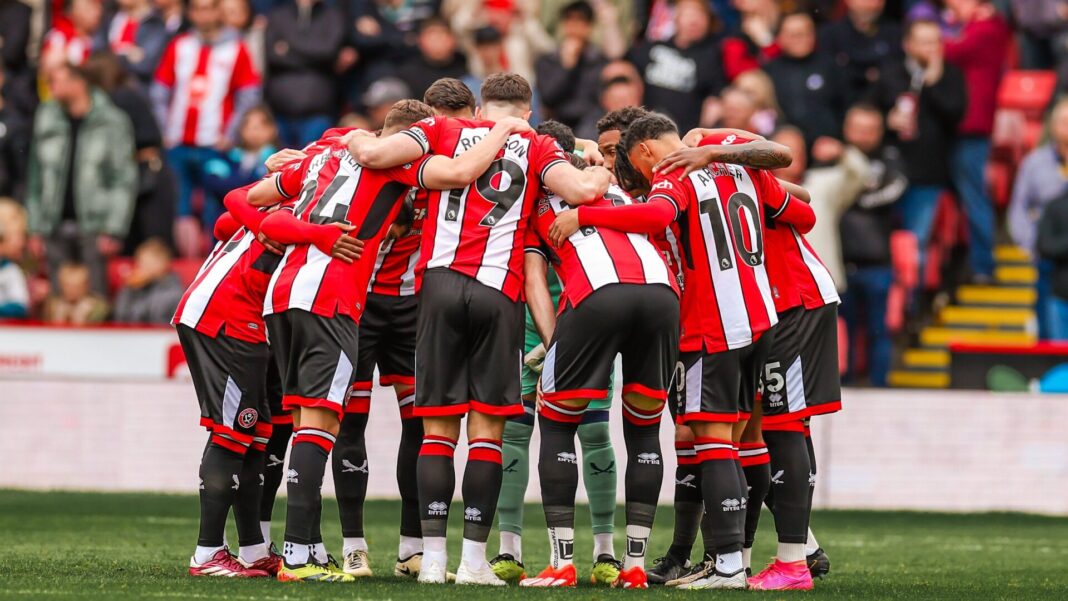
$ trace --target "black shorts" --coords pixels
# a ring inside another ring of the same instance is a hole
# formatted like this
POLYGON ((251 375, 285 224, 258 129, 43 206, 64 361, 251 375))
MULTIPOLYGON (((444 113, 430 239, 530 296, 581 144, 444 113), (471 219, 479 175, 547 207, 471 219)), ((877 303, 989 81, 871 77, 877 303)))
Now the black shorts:
POLYGON ((292 309, 265 317, 272 350, 281 377, 283 409, 290 410, 296 407, 322 407, 335 411, 341 418, 355 375, 355 362, 358 352, 358 324, 350 317, 344 314, 329 318, 298 309, 292 309))
POLYGON ((765 332, 752 344, 742 348, 714 353, 700 351, 680 353, 672 389, 675 395, 677 423, 697 421, 732 423, 749 419, 752 412, 761 374, 777 330, 777 326, 765 332))
POLYGON ((552 341, 546 353, 541 380, 543 394, 546 400, 604 399, 607 395, 616 355, 622 354, 623 394, 636 393, 665 401, 677 357, 679 337, 679 299, 671 289, 663 285, 613 284, 596 290, 575 307, 568 304, 558 318, 552 341))
POLYGON ((379 372, 379 383, 383 386, 398 384, 415 386, 415 347, 418 310, 418 301, 416 296, 394 296, 369 293, 359 327, 359 350, 354 391, 371 391, 376 365, 379 372))
POLYGON ((765 366, 762 403, 763 424, 767 425, 798 420, 815 415, 835 412, 841 409, 841 391, 838 349, 837 308, 836 304, 829 304, 811 311, 800 307, 781 313, 776 336, 765 366))
POLYGON ((277 362, 272 357, 268 362, 266 376, 266 391, 268 407, 270 408, 271 424, 293 424, 293 418, 291 412, 282 408, 282 384, 277 362))
POLYGON ((521 393, 521 375, 524 317, 522 304, 511 300, 501 292, 454 271, 440 268, 425 272, 420 295, 416 347, 416 397, 414 414, 420 416, 463 415, 470 411, 494 415, 510 416, 522 414, 521 393))
POLYGON ((270 358, 266 343, 254 343, 240 340, 221 334, 214 338, 183 325, 177 325, 177 332, 190 372, 201 409, 201 424, 212 433, 212 441, 241 454, 252 445, 265 444, 271 429, 271 414, 266 395, 266 375, 270 358))

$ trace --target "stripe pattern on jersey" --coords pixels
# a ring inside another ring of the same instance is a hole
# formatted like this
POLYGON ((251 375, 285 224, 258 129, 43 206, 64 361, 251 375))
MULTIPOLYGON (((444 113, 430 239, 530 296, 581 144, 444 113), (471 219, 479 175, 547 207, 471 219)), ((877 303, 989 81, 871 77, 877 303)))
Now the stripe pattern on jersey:
POLYGON ((191 286, 183 297, 176 311, 174 322, 196 329, 208 309, 216 291, 225 278, 241 260, 243 255, 250 249, 255 237, 249 230, 242 228, 226 243, 218 243, 212 253, 201 267, 191 286))

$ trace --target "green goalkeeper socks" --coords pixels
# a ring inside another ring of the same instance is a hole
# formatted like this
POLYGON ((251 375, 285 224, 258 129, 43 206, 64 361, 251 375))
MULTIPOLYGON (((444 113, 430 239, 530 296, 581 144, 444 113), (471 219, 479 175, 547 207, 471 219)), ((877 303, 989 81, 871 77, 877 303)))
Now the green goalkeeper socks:
POLYGON ((581 445, 583 465, 583 478, 591 512, 592 530, 594 534, 612 533, 614 528, 614 515, 616 506, 617 469, 614 450, 611 442, 609 424, 606 420, 580 424, 578 431, 578 437, 581 445))

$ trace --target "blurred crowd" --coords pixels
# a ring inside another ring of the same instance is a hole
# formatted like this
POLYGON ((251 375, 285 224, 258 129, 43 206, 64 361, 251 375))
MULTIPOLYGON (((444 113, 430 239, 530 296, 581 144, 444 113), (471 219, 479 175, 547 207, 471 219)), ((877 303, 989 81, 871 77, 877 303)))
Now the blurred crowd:
MULTIPOLYGON (((894 0, 29 0, 0 0, 0 213, 0 316, 66 323, 165 323, 197 263, 213 242, 211 230, 226 191, 264 176, 263 159, 280 147, 301 147, 333 124, 378 129, 392 102, 422 94, 437 77, 457 77, 475 89, 486 74, 513 70, 535 83, 535 120, 553 118, 573 127, 580 137, 596 138, 596 121, 608 111, 640 104, 670 115, 684 131, 701 125, 748 129, 791 147, 797 160, 779 176, 810 187, 820 222, 809 237, 844 292, 842 315, 861 342, 852 367, 884 385, 892 354, 894 286, 901 283, 894 262, 899 248, 913 247, 921 274, 940 201, 952 192, 967 227, 967 245, 957 271, 976 284, 993 281, 995 242, 1008 233, 1040 262, 1049 302, 1042 311, 1046 336, 1068 335, 1068 268, 1067 206, 1068 110, 1052 110, 1051 139, 1024 160, 1006 220, 992 201, 985 178, 1000 79, 1009 67, 1068 72, 1068 2, 1061 0, 945 0, 940 4, 894 0)), ((920 321, 934 292, 912 283, 901 311, 920 321)))

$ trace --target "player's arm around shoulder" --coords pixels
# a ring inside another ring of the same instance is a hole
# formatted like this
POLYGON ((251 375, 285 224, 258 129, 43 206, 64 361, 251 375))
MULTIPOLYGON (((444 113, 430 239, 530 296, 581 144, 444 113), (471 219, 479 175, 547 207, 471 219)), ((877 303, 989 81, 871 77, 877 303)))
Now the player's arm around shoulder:
POLYGON ((444 190, 462 188, 470 184, 487 171, 511 135, 530 131, 529 123, 523 119, 510 117, 497 122, 487 135, 470 149, 456 157, 449 157, 442 155, 435 155, 429 158, 421 168, 420 185, 427 189, 444 190))
POLYGON ((542 179, 544 185, 570 205, 575 206, 589 203, 601 198, 608 189, 611 182, 611 173, 604 167, 594 166, 580 171, 565 159, 551 164, 543 170, 542 179))
POLYGON ((413 162, 432 150, 423 130, 416 126, 384 137, 377 137, 370 133, 362 130, 355 130, 346 134, 342 139, 342 143, 346 146, 351 156, 362 166, 374 169, 387 169, 413 162))

